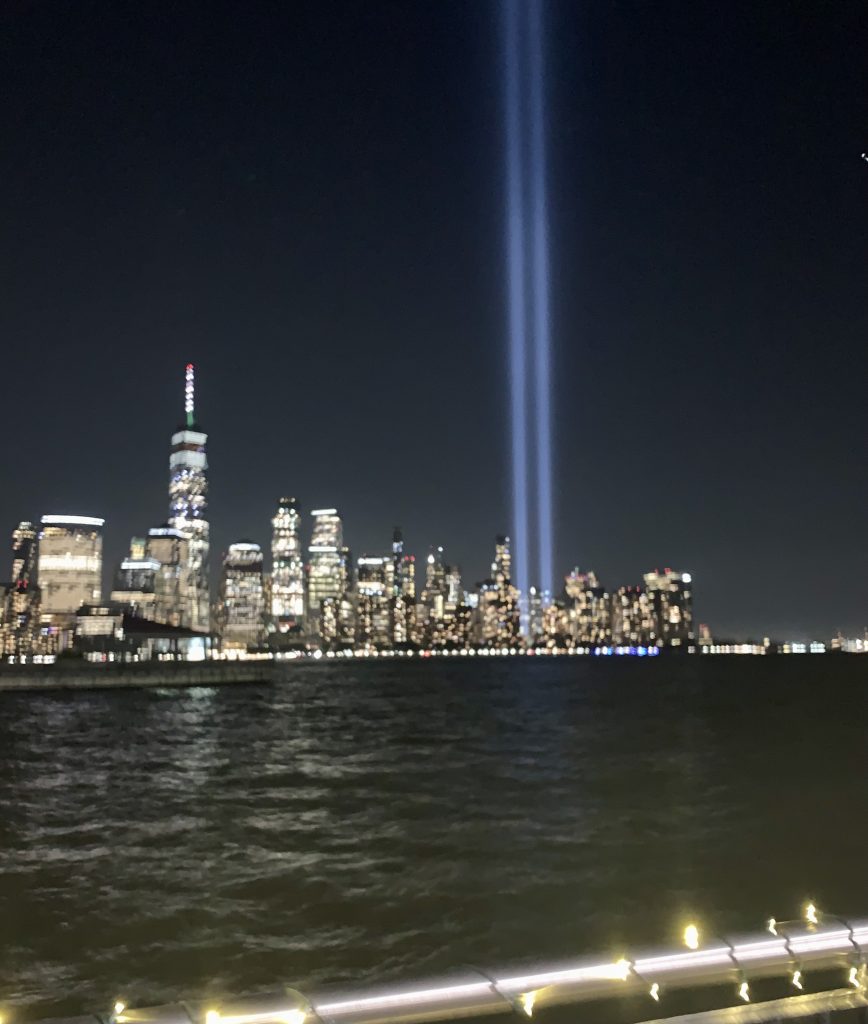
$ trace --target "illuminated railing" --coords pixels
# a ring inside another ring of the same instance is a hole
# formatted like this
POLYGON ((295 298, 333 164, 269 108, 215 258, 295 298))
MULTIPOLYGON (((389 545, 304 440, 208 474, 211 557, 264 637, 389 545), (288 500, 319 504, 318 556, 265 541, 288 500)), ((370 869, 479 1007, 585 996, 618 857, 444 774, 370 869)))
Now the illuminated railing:
POLYGON ((792 1016, 798 1016, 795 1005, 828 996, 825 1006, 867 1006, 865 949, 868 945, 868 920, 853 922, 819 912, 809 903, 802 922, 769 922, 764 933, 730 941, 719 936, 705 938, 695 924, 684 929, 684 948, 625 955, 614 962, 585 959, 524 969, 483 970, 473 969, 421 983, 303 993, 290 989, 277 996, 231 1000, 197 1010, 183 1004, 133 1010, 118 1001, 112 1013, 101 1018, 102 1024, 306 1024, 412 1024, 517 1011, 529 1017, 542 1008, 641 994, 650 999, 649 1006, 663 1002, 667 992, 716 985, 732 985, 732 1002, 740 1006, 751 1002, 751 982, 776 977, 785 978, 792 992, 792 1016), (807 974, 837 975, 842 988, 830 992, 802 995, 807 974))

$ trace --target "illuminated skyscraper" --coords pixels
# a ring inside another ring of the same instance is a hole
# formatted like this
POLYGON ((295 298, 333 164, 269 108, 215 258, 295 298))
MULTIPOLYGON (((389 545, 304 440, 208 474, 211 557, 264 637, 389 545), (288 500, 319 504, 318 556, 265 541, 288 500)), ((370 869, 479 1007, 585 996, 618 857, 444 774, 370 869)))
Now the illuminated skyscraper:
POLYGON ((392 562, 393 566, 391 582, 391 592, 393 597, 402 596, 407 597, 415 601, 416 592, 415 581, 415 556, 404 553, 404 545, 401 527, 395 527, 393 532, 392 551, 392 562))
POLYGON ((301 519, 295 498, 282 498, 275 516, 272 520, 273 531, 271 548, 272 556, 270 614, 277 631, 284 632, 302 624, 305 610, 304 591, 304 568, 300 529, 301 519))
POLYGON ((219 608, 219 629, 224 647, 243 647, 261 642, 265 634, 265 610, 263 580, 263 554, 259 545, 248 541, 241 541, 230 546, 223 560, 219 608))
POLYGON ((190 536, 173 526, 166 524, 149 529, 146 545, 146 558, 157 562, 154 585, 155 601, 154 619, 159 622, 185 628, 192 628, 192 615, 196 604, 189 598, 194 589, 190 579, 193 568, 190 552, 192 541, 190 536))
POLYGON ((611 628, 612 644, 630 646, 655 644, 658 640, 654 611, 649 595, 642 586, 622 586, 612 596, 611 628))
POLYGON ((12 564, 11 581, 18 589, 27 589, 35 583, 34 574, 36 562, 37 533, 32 523, 22 521, 12 534, 12 547, 13 555, 12 564))
POLYGON ((428 611, 429 618, 442 619, 444 614, 447 591, 446 574, 446 565, 444 559, 444 550, 442 546, 430 549, 427 558, 426 567, 425 586, 422 592, 421 601, 428 611))
POLYGON ((454 565, 447 565, 445 575, 446 596, 445 597, 445 606, 447 613, 454 612, 459 605, 463 603, 463 592, 460 566, 454 565))
POLYGON ((308 610, 313 626, 318 620, 321 602, 327 597, 340 598, 349 584, 350 567, 346 564, 348 556, 343 549, 342 522, 335 508, 313 510, 311 514, 314 520, 311 541, 309 548, 308 593, 308 610))
POLYGON ((101 599, 102 549, 102 533, 104 519, 77 515, 47 515, 42 517, 39 541, 38 577, 42 595, 42 615, 72 615, 81 605, 98 603, 101 599))
POLYGON ((464 603, 464 595, 461 585, 460 567, 443 563, 443 548, 438 548, 429 558, 425 595, 427 603, 424 607, 426 614, 422 639, 429 647, 450 647, 461 646, 468 639, 470 620, 470 610, 464 603), (431 557, 435 559, 432 564, 431 557))
POLYGON ((610 618, 611 614, 611 602, 609 596, 599 582, 594 572, 581 573, 577 567, 565 579, 566 606, 569 625, 569 632, 573 642, 581 646, 587 645, 592 646, 608 645, 611 640, 610 618))
POLYGON ((357 605, 358 609, 357 636, 358 642, 364 645, 385 646, 391 643, 391 613, 392 600, 390 596, 392 584, 393 562, 389 557, 365 556, 358 559, 357 568, 357 605))
POLYGON ((491 566, 491 577, 479 584, 476 604, 473 617, 473 628, 476 642, 484 646, 505 647, 514 647, 520 641, 518 592, 512 584, 511 575, 511 555, 509 538, 500 535, 496 537, 495 558, 491 566))
POLYGON ((557 648, 566 648, 574 646, 570 634, 570 625, 569 610, 564 600, 557 600, 543 608, 542 617, 542 641, 548 649, 557 648))
POLYGON ((658 642, 663 646, 676 647, 688 645, 694 641, 692 598, 692 574, 679 572, 666 568, 662 574, 657 571, 646 573, 644 579, 647 592, 652 604, 656 621, 658 642))
POLYGON ((478 586, 477 604, 474 613, 474 639, 477 644, 488 647, 500 646, 502 642, 502 623, 498 587, 492 579, 487 579, 478 586))
POLYGON ((495 558, 492 564, 492 577, 503 585, 507 585, 511 578, 511 568, 512 562, 509 537, 502 535, 498 535, 495 539, 495 558))
POLYGON ((169 492, 170 502, 169 525, 180 531, 189 542, 185 600, 188 608, 188 625, 191 629, 207 632, 209 628, 210 611, 209 602, 209 524, 207 518, 207 465, 206 450, 207 434, 201 431, 195 421, 194 402, 194 366, 188 363, 185 372, 185 423, 172 437, 169 492))
POLYGON ((528 634, 531 640, 535 640, 541 637, 543 633, 543 618, 544 608, 542 596, 539 590, 534 586, 529 587, 528 602, 529 630, 528 634))
POLYGON ((0 613, 0 654, 17 657, 28 656, 35 653, 39 629, 40 591, 35 582, 37 532, 31 522, 21 522, 12 535, 12 564, 10 581, 0 613))
POLYGON ((144 538, 133 537, 131 542, 129 555, 122 561, 116 574, 114 588, 110 594, 110 602, 126 605, 137 617, 151 621, 156 621, 156 591, 157 575, 161 567, 160 561, 146 555, 146 542, 144 538))
POLYGON ((402 559, 401 582, 401 595, 415 603, 416 594, 415 571, 415 555, 403 554, 402 559))
POLYGON ((404 564, 403 539, 401 528, 397 526, 393 529, 392 550, 392 590, 390 596, 396 596, 403 593, 403 588, 402 584, 404 564))
POLYGON ((513 644, 520 636, 519 609, 519 591, 513 586, 511 577, 512 563, 509 536, 497 535, 495 542, 495 559, 492 565, 492 577, 497 589, 500 620, 498 631, 500 642, 513 644))

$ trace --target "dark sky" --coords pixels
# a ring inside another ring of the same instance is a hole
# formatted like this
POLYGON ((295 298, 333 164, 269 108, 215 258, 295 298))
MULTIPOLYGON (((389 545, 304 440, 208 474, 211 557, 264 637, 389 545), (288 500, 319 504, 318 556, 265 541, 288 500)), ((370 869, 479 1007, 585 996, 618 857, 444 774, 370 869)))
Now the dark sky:
MULTIPOLYGON (((276 499, 294 493, 305 508, 337 504, 354 554, 381 552, 397 522, 417 555, 440 542, 472 581, 484 575, 496 533, 510 528, 503 246, 503 151, 498 11, 494 2, 168 3, 7 0, 0 14, 3 138, 0 169, 4 441, 0 477, 0 531, 49 510, 105 515, 107 563, 123 555, 129 536, 165 519, 168 441, 181 412, 183 364, 199 365, 199 418, 209 432, 213 552, 244 535, 266 544, 276 499)), ((548 22, 558 570, 593 567, 610 587, 666 564, 694 572, 698 616, 719 633, 823 634, 868 623, 868 485, 865 472, 868 212, 868 11, 863 3, 552 2, 548 22)))

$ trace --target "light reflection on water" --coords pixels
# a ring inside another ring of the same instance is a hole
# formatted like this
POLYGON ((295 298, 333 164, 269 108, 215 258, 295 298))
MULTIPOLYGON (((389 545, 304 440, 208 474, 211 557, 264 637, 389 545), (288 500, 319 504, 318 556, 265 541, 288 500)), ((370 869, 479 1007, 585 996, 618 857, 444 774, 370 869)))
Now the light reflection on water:
POLYGON ((868 894, 858 887, 868 826, 852 809, 865 806, 866 672, 860 658, 674 659, 613 664, 586 661, 293 666, 276 686, 0 697, 0 996, 31 1015, 79 1012, 109 1006, 120 992, 139 1005, 208 995, 441 970, 455 965, 619 949, 672 940, 685 913, 714 918, 717 929, 751 930, 771 915, 790 916, 809 892, 844 914, 866 914, 868 894))

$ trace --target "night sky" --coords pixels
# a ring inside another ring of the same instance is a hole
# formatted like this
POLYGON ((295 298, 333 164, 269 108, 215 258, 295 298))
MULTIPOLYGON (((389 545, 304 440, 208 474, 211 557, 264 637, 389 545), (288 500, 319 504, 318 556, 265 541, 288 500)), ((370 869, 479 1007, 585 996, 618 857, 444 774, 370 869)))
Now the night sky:
MULTIPOLYGON (((276 500, 294 493, 304 509, 337 505, 354 555, 386 551, 395 523, 418 556, 439 542, 471 583, 486 575, 496 533, 510 530, 509 439, 504 279, 502 82, 498 8, 491 0, 220 4, 6 0, 0 14, 3 138, 0 165, 4 441, 0 477, 0 533, 49 511, 105 515, 107 569, 124 553, 130 536, 166 519, 169 437, 182 415, 184 363, 199 367, 198 418, 210 435, 212 558, 242 536, 267 544, 276 500)), ((547 5, 551 240, 558 572, 593 567, 608 586, 637 582, 648 568, 670 566, 694 572, 698 618, 722 634, 791 636, 860 630, 868 620, 868 477, 865 470, 868 279, 868 12, 864 3, 553 2, 547 5)))

